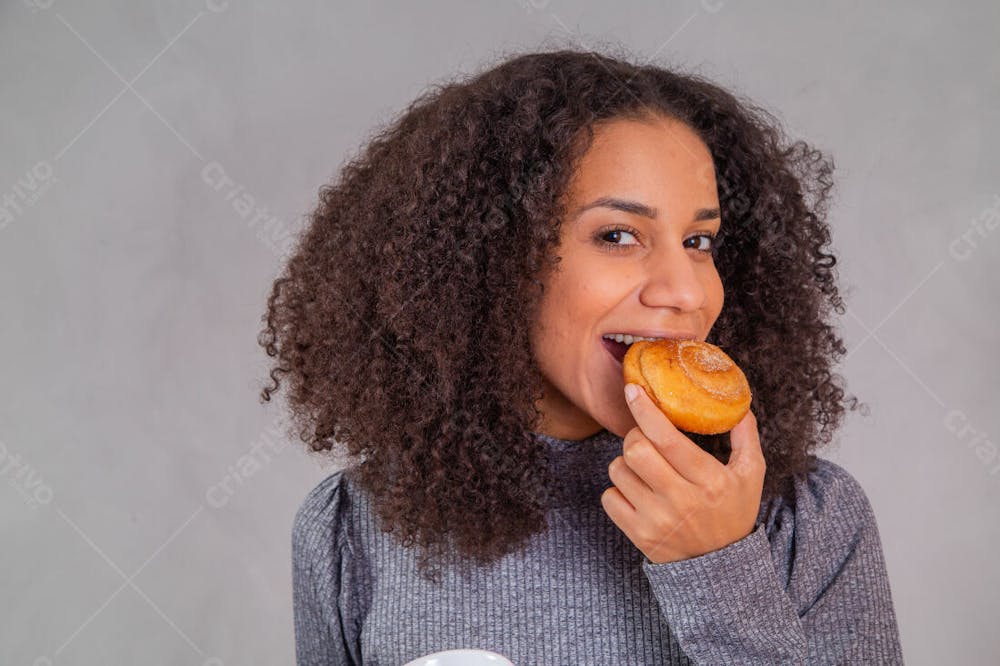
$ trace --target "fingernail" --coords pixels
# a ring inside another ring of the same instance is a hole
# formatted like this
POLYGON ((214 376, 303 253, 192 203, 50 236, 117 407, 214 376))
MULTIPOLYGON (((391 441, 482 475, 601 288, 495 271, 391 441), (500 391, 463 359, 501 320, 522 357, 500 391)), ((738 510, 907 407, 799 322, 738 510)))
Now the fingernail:
POLYGON ((625 386, 625 393, 627 401, 631 403, 637 398, 640 390, 638 386, 634 384, 630 383, 625 386))

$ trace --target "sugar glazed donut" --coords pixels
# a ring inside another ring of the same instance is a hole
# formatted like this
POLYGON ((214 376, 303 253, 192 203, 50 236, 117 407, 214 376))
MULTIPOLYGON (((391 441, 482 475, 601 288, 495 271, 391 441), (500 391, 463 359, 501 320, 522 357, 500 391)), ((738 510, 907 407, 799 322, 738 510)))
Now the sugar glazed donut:
POLYGON ((623 372, 625 383, 634 383, 643 387, 658 407, 678 429, 695 434, 716 434, 728 432, 740 421, 749 409, 752 397, 746 377, 733 360, 718 347, 709 343, 695 340, 662 339, 653 341, 641 340, 631 344, 623 360, 623 372))

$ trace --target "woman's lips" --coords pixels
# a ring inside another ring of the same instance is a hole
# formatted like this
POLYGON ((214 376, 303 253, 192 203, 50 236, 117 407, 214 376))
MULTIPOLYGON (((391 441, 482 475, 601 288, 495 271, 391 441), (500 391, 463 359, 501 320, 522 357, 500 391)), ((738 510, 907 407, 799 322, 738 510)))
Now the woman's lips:
POLYGON ((601 340, 604 347, 618 364, 622 364, 629 345, 605 338, 602 337, 601 340))

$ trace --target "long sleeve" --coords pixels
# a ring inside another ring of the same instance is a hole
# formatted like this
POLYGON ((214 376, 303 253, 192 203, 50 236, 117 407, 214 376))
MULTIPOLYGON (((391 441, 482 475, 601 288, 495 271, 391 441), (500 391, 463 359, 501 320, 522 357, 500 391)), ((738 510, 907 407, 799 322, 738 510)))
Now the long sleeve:
POLYGON ((766 522, 759 522, 748 536, 719 550, 682 561, 655 564, 643 557, 643 569, 661 609, 685 654, 698 664, 903 664, 901 646, 878 529, 870 502, 858 482, 844 469, 828 460, 817 459, 817 468, 795 486, 795 501, 781 506, 766 522))
POLYGON ((292 566, 294 625, 296 660, 297 666, 346 666, 360 663, 351 609, 347 575, 349 554, 340 524, 341 486, 342 472, 335 472, 310 492, 296 513, 292 530, 292 566))

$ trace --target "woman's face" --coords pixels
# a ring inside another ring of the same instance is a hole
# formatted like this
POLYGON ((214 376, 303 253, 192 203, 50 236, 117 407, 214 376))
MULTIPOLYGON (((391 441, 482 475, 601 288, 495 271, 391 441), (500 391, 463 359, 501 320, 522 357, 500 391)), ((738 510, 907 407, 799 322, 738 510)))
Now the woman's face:
POLYGON ((596 127, 593 145, 583 157, 566 193, 567 215, 561 224, 560 263, 545 279, 540 312, 531 345, 546 381, 539 408, 544 418, 534 430, 556 437, 578 441, 604 428, 622 437, 636 424, 625 402, 621 360, 627 346, 609 342, 603 336, 618 334, 705 339, 723 307, 724 292, 710 249, 720 224, 714 167, 708 147, 682 122, 658 117, 651 121, 613 120, 596 127))

